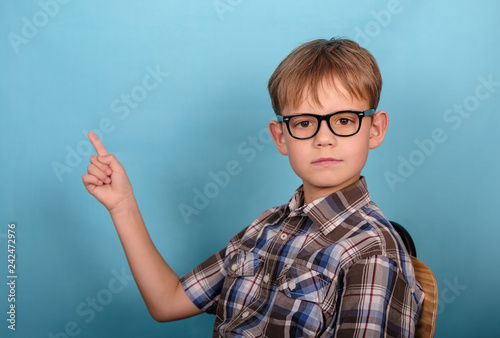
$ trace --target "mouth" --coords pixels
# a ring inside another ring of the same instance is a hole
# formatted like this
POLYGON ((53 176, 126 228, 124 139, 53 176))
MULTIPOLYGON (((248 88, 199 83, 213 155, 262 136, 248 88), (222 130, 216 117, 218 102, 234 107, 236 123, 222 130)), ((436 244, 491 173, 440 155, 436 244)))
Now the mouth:
POLYGON ((316 166, 328 166, 335 165, 341 162, 342 161, 334 158, 327 157, 329 158, 324 157, 313 161, 312 164, 316 166))

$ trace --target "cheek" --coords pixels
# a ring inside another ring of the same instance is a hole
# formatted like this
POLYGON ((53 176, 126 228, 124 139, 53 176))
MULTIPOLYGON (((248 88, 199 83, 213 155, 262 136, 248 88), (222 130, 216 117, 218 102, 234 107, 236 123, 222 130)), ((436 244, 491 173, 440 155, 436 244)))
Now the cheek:
POLYGON ((359 166, 364 167, 364 166, 366 163, 368 156, 369 153, 367 149, 365 148, 360 152, 358 157, 359 159, 359 166))
POLYGON ((358 135, 362 137, 354 139, 347 140, 341 140, 347 142, 343 143, 338 143, 339 149, 343 149, 342 152, 346 159, 349 159, 351 163, 355 164, 357 166, 363 166, 367 159, 369 151, 369 137, 364 137, 364 135, 358 135))
POLYGON ((295 172, 300 171, 303 166, 307 164, 308 158, 308 154, 306 149, 304 145, 300 145, 294 142, 292 142, 287 144, 287 149, 289 161, 292 168, 295 172))
POLYGON ((287 149, 288 155, 295 158, 299 158, 305 156, 309 151, 310 153, 310 148, 311 146, 306 142, 310 140, 304 140, 288 139, 286 143, 286 147, 287 149))

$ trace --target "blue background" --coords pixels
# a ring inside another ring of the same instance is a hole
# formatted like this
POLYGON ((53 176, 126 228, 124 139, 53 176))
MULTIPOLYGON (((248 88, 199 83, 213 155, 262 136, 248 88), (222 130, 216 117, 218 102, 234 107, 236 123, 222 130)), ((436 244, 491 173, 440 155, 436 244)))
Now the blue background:
POLYGON ((160 324, 151 319, 133 281, 108 212, 84 190, 81 180, 90 156, 85 131, 99 130, 109 151, 115 153, 128 171, 148 229, 157 247, 180 276, 223 246, 265 208, 286 202, 300 182, 270 141, 266 128, 273 114, 266 89, 267 81, 276 66, 293 48, 312 39, 342 36, 356 40, 376 56, 385 81, 379 108, 389 112, 390 126, 383 145, 372 152, 364 173, 374 200, 389 218, 403 224, 414 237, 420 259, 434 271, 441 291, 436 337, 492 337, 500 330, 498 315, 500 271, 496 246, 500 234, 498 216, 498 136, 500 85, 500 40, 498 20, 500 4, 492 0, 466 1, 270 1, 69 1, 43 0, 39 1, 3 1, 0 5, 0 122, 1 152, 0 177, 0 333, 2 337, 62 337, 65 330, 79 337, 210 337, 214 317, 207 315, 172 323, 160 324), (7 328, 7 224, 16 223, 16 333, 7 328), (229 166, 238 166, 224 183, 215 179, 229 166), (192 214, 183 215, 181 208, 191 207, 192 214), (89 304, 94 297, 98 303, 94 308, 89 304), (206 196, 196 201, 198 191, 206 196))

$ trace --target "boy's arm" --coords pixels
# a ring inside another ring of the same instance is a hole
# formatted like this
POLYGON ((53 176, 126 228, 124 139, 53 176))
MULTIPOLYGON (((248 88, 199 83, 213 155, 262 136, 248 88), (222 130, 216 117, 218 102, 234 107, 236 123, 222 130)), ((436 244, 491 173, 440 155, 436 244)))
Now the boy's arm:
POLYGON ((109 155, 104 146, 94 133, 89 133, 89 137, 98 154, 91 157, 91 164, 88 168, 88 173, 84 175, 82 179, 87 190, 91 194, 108 209, 123 247, 134 278, 149 311, 153 318, 158 321, 169 321, 189 317, 202 313, 189 298, 183 288, 177 275, 163 259, 151 240, 143 220, 133 193, 132 187, 124 169, 114 155, 109 155))
POLYGON ((384 256, 373 256, 357 262, 349 268, 344 278, 344 291, 341 298, 336 329, 336 337, 414 337, 415 323, 418 306, 411 290, 398 267, 396 262, 384 256))

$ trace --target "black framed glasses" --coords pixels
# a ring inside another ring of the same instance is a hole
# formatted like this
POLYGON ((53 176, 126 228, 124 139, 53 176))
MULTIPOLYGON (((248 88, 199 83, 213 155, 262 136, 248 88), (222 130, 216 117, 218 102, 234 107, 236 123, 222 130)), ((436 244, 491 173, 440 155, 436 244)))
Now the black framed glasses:
POLYGON ((307 114, 302 114, 283 116, 277 114, 277 120, 285 123, 290 134, 293 138, 300 139, 308 139, 314 137, 318 132, 323 120, 327 121, 327 124, 332 133, 338 136, 345 137, 352 136, 358 133, 361 126, 362 118, 366 116, 372 116, 376 109, 370 109, 365 111, 356 111, 352 110, 340 111, 325 115, 307 114))

